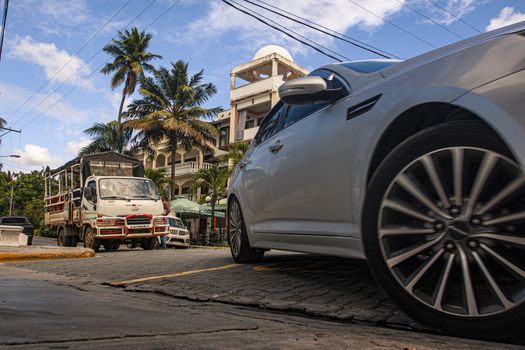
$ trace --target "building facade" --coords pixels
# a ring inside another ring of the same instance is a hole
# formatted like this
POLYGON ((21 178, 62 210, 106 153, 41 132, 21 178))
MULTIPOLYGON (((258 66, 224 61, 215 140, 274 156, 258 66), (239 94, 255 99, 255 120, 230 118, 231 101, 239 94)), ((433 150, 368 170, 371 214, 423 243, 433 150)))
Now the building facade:
MULTIPOLYGON (((219 162, 220 156, 224 154, 229 145, 238 141, 249 141, 254 138, 263 119, 273 106, 279 101, 278 88, 283 82, 307 75, 308 71, 294 62, 290 53, 284 48, 274 45, 268 45, 257 51, 252 60, 231 69, 230 76, 230 109, 219 113, 216 120, 211 123, 218 129, 219 133, 211 152, 205 153, 198 149, 192 149, 191 151, 177 150, 175 170, 176 194, 189 196, 194 174, 200 169, 212 167, 214 163, 219 162)), ((149 158, 147 154, 138 155, 143 159, 145 168, 166 168, 169 177, 171 173, 171 153, 160 145, 155 148, 155 155, 149 158)), ((198 200, 203 193, 199 189, 194 200, 198 200)))

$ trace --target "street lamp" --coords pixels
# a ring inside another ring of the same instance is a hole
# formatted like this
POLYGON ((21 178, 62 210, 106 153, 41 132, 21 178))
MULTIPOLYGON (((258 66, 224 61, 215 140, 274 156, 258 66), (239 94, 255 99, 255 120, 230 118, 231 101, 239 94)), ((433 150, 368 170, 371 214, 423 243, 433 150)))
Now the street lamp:
POLYGON ((18 158, 22 157, 20 155, 12 154, 10 155, 0 155, 0 158, 5 158, 3 157, 10 158, 18 158))

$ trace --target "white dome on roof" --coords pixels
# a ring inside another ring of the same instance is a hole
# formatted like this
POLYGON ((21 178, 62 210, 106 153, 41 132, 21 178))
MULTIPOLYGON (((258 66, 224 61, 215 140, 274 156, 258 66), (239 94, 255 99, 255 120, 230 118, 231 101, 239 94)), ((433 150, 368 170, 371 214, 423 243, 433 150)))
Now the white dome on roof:
POLYGON ((253 60, 259 59, 263 57, 267 56, 271 54, 276 53, 280 55, 293 62, 293 58, 289 52, 289 51, 282 47, 277 45, 267 45, 258 50, 255 55, 254 54, 253 60))

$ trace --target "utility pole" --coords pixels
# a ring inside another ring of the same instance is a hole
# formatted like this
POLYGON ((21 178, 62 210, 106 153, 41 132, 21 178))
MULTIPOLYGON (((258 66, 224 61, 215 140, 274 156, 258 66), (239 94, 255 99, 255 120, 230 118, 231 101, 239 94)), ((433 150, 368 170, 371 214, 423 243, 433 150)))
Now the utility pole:
POLYGON ((1 57, 4 39, 5 36, 6 24, 8 10, 9 0, 4 0, 4 4, 2 20, 2 31, 0 37, 0 59, 1 61, 1 57))

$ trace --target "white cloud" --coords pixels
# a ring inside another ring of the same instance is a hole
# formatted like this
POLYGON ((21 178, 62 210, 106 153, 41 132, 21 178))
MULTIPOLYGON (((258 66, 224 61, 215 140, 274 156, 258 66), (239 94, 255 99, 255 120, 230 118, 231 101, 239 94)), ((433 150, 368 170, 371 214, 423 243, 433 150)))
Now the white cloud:
POLYGON ((503 8, 500 13, 499 16, 491 19, 489 24, 486 29, 488 31, 492 30, 509 25, 525 20, 525 13, 517 11, 512 7, 508 6, 503 8))
MULTIPOLYGON (((19 112, 7 120, 9 125, 20 126, 29 121, 40 113, 44 113, 41 117, 50 117, 63 123, 70 124, 77 124, 90 119, 96 120, 102 111, 98 111, 91 109, 78 109, 65 100, 61 99, 62 95, 54 92, 51 96, 41 103, 48 95, 47 93, 37 93, 19 112), (20 120, 22 117, 23 119, 17 123, 13 124, 16 121, 20 120), (34 110, 31 113, 26 115, 30 110, 34 110)), ((6 115, 16 107, 20 105, 30 96, 31 92, 14 85, 5 84, 0 82, 0 113, 6 115)))
MULTIPOLYGON (((243 13, 221 2, 217 1, 209 3, 209 9, 206 15, 190 23, 188 30, 177 39, 201 42, 204 39, 216 38, 220 36, 234 32, 242 43, 248 48, 254 50, 266 44, 275 43, 285 44, 293 52, 305 53, 305 47, 243 13)), ((382 20, 355 6, 346 0, 305 0, 301 1, 273 0, 271 4, 339 32, 344 32, 353 27, 368 31, 373 30, 383 25, 382 20)), ((265 11, 259 8, 243 3, 244 5, 309 38, 330 45, 333 39, 325 35, 294 22, 265 11)), ((360 4, 382 17, 388 17, 402 9, 402 4, 396 1, 388 0, 355 0, 360 4)))
POLYGON ((78 155, 79 151, 90 143, 91 141, 89 138, 83 137, 80 140, 70 141, 67 143, 67 147, 66 151, 68 155, 70 155, 74 157, 78 155))
POLYGON ((22 166, 38 169, 42 167, 49 166, 52 168, 61 165, 64 161, 62 157, 54 155, 51 155, 48 148, 32 144, 26 144, 23 149, 17 149, 14 153, 21 156, 18 163, 22 166))
MULTIPOLYGON (((481 5, 487 1, 485 0, 446 0, 446 3, 440 3, 439 1, 435 1, 438 5, 446 9, 450 13, 454 14, 454 16, 439 8, 430 4, 430 8, 434 15, 434 20, 442 24, 448 25, 452 24, 458 20, 456 17, 461 18, 470 12, 474 10, 477 6, 481 5)), ((425 7, 429 5, 429 3, 425 0, 424 3, 425 7)))
POLYGON ((49 0, 40 2, 40 12, 49 17, 63 23, 76 24, 86 21, 90 16, 90 12, 88 9, 84 0, 49 0))
POLYGON ((15 58, 19 60, 36 64, 43 68, 47 79, 51 79, 51 81, 60 83, 77 84, 89 90, 95 90, 91 80, 85 79, 91 71, 88 65, 81 59, 68 53, 67 51, 59 49, 54 43, 49 43, 39 42, 28 36, 23 37, 16 37, 11 45, 11 49, 9 53, 11 58, 15 58))

